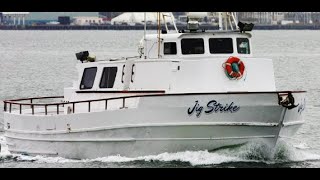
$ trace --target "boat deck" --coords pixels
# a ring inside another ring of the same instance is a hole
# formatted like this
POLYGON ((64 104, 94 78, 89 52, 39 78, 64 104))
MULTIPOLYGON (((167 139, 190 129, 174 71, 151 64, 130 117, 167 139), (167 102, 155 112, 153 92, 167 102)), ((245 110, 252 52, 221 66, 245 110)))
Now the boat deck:
POLYGON ((108 110, 115 110, 131 108, 137 108, 139 101, 141 97, 166 96, 177 96, 200 95, 209 95, 242 94, 267 94, 272 93, 278 95, 279 105, 281 104, 282 97, 286 97, 292 93, 304 93, 307 91, 274 91, 272 92, 244 92, 206 93, 178 93, 172 94, 156 93, 133 95, 129 95, 119 97, 115 97, 103 99, 96 99, 80 101, 68 102, 63 100, 64 96, 43 97, 8 100, 4 100, 4 111, 8 113, 24 115, 35 115, 39 116, 54 115, 59 115, 81 113, 99 112, 108 110), (45 103, 35 103, 35 101, 39 101, 44 99, 45 103), (60 103, 55 100, 60 99, 60 103), (52 102, 53 99, 55 102, 52 102))

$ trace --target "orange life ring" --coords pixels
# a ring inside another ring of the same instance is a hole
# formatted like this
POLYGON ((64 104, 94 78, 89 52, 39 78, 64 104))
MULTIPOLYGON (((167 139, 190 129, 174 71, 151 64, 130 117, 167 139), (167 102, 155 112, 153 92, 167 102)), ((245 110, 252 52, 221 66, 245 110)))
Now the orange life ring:
POLYGON ((226 73, 229 78, 233 78, 238 79, 242 78, 243 75, 245 70, 245 66, 243 62, 237 57, 229 57, 227 61, 223 64, 226 66, 224 66, 226 73))

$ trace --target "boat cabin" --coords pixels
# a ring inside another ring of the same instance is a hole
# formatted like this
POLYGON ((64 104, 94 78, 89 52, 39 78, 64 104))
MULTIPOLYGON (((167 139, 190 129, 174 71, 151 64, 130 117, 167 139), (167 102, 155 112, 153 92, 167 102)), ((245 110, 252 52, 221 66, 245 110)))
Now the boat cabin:
POLYGON ((160 42, 157 34, 147 35, 146 38, 144 48, 147 49, 144 56, 149 59, 156 59, 160 58, 165 59, 180 58, 187 59, 195 57, 217 57, 222 56, 227 57, 232 56, 249 57, 253 56, 250 48, 252 43, 250 42, 251 34, 247 33, 231 32, 224 32, 216 31, 218 32, 196 33, 186 33, 164 34, 160 34, 160 42), (161 44, 159 49, 158 44, 161 44))
POLYGON ((72 88, 65 88, 65 98, 72 97, 70 100, 79 100, 95 97, 100 98, 113 97, 117 94, 123 96, 123 93, 187 93, 220 92, 228 92, 271 91, 275 91, 273 64, 271 59, 258 58, 254 58, 252 53, 251 34, 229 31, 218 31, 216 32, 185 33, 161 34, 159 39, 158 34, 147 35, 145 40, 141 42, 139 49, 140 55, 136 57, 104 60, 98 60, 94 62, 86 61, 77 65, 78 71, 78 79, 72 88), (243 73, 241 78, 231 78, 226 71, 226 63, 230 57, 237 57, 243 65, 243 73), (92 93, 95 95, 90 96, 86 93, 92 93))

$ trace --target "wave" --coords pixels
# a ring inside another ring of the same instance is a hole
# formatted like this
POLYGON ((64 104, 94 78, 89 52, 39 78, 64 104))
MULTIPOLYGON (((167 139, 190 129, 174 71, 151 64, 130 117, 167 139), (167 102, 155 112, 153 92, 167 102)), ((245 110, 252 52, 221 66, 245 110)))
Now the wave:
POLYGON ((215 165, 238 162, 255 163, 275 164, 279 163, 309 161, 320 160, 320 155, 312 152, 308 151, 308 146, 305 144, 299 144, 293 145, 280 140, 276 147, 272 149, 260 142, 255 142, 249 143, 239 146, 229 147, 220 149, 213 151, 188 151, 172 153, 165 153, 154 155, 143 156, 132 158, 120 156, 121 155, 104 157, 93 159, 76 160, 59 157, 31 156, 16 154, 10 154, 6 145, 3 137, 0 136, 0 142, 2 145, 2 149, 0 153, 0 162, 3 161, 13 160, 19 162, 26 161, 36 163, 90 163, 94 162, 109 163, 125 163, 138 161, 151 162, 157 161, 160 162, 179 162, 188 163, 192 166, 205 165, 215 165))

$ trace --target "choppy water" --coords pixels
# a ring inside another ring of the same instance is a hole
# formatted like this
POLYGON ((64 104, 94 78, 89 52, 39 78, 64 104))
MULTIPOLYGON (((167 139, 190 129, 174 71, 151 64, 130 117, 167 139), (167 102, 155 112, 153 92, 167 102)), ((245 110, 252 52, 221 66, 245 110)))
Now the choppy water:
MULTIPOLYGON (((253 51, 256 56, 274 59, 276 85, 278 90, 308 90, 307 107, 305 115, 306 122, 290 142, 280 142, 274 152, 265 149, 264 144, 254 143, 248 144, 243 146, 223 149, 212 152, 205 151, 170 153, 165 153, 154 156, 149 156, 130 158, 116 156, 104 157, 92 160, 83 160, 79 161, 61 158, 54 158, 39 156, 33 157, 21 155, 10 154, 3 145, 0 154, 0 167, 320 167, 320 104, 319 100, 320 90, 320 80, 318 74, 320 66, 320 31, 304 30, 279 30, 274 31, 253 31, 253 51)), ((63 95, 63 87, 71 86, 76 76, 75 66, 76 62, 75 53, 80 51, 87 50, 96 55, 99 60, 110 57, 132 56, 137 55, 137 45, 143 35, 143 31, 0 31, 0 100, 26 97, 63 95)), ((1 102, 0 122, 3 121, 3 106, 1 102)), ((4 144, 5 140, 0 132, 0 143, 4 144)))

